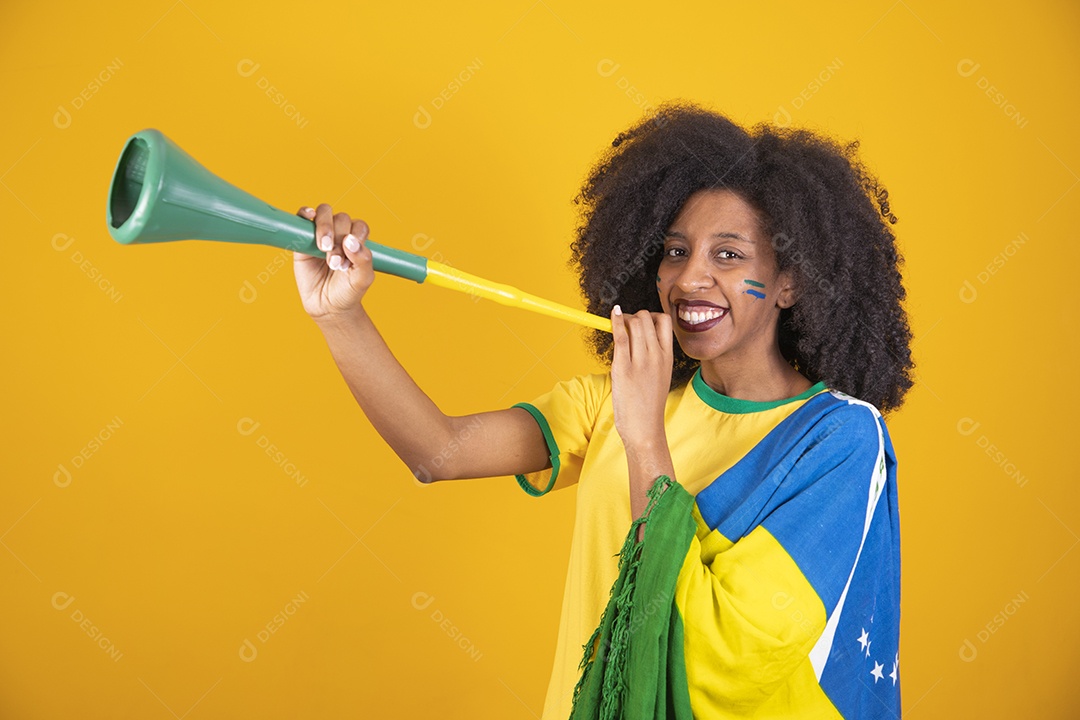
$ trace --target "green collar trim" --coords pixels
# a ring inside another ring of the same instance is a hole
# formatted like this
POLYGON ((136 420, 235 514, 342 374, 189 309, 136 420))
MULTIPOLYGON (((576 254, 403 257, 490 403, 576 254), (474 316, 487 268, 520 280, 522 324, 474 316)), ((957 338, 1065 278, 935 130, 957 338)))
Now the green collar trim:
POLYGON ((765 411, 793 402, 805 400, 827 389, 823 381, 820 381, 798 395, 789 398, 771 401, 756 401, 733 398, 720 393, 707 385, 701 376, 701 367, 699 366, 692 377, 691 384, 698 397, 712 408, 721 412, 732 414, 744 414, 765 411))

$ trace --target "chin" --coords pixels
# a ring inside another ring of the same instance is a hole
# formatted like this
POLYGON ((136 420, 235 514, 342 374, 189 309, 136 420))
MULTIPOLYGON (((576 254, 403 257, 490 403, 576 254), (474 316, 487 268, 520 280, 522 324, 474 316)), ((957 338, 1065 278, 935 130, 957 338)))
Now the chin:
POLYGON ((684 343, 683 338, 677 338, 679 346, 687 357, 699 362, 716 359, 724 355, 728 348, 712 346, 707 347, 701 343, 696 343, 692 341, 684 343))

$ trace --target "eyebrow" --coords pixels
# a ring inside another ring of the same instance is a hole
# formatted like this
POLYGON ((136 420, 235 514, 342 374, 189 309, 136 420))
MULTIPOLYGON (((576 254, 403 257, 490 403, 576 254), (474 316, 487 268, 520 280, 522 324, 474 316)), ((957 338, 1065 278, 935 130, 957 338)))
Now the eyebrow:
MULTIPOLYGON (((711 235, 712 238, 734 239, 753 244, 754 240, 744 235, 728 231, 722 231, 711 235)), ((669 231, 664 234, 664 237, 672 237, 685 240, 686 239, 685 235, 677 231, 669 231)))

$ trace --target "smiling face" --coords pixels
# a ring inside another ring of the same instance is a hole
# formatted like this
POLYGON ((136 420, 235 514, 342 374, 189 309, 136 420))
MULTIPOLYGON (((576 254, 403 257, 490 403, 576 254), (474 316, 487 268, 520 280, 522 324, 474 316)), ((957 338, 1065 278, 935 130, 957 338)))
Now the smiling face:
POLYGON ((665 234, 663 255, 658 269, 657 288, 663 311, 672 317, 674 333, 682 349, 689 357, 700 360, 703 366, 719 363, 730 369, 765 367, 778 355, 778 323, 780 310, 794 303, 793 283, 789 273, 778 271, 774 250, 763 230, 761 218, 755 209, 732 191, 720 189, 700 190, 690 196, 665 234))

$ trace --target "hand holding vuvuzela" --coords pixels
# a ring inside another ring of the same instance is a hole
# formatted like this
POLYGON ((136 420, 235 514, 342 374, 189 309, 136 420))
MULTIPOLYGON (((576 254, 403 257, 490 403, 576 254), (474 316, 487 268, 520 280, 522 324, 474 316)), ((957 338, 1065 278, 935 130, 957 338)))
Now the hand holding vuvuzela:
MULTIPOLYGON (((316 241, 315 212, 309 218, 290 214, 271 206, 215 176, 157 130, 146 129, 130 137, 117 163, 110 190, 107 215, 109 232, 119 243, 134 244, 193 239, 268 245, 320 258, 327 257, 316 241)), ((612 332, 610 319, 572 308, 525 293, 509 285, 494 283, 418 255, 381 245, 363 237, 361 253, 369 253, 372 270, 413 280, 431 283, 605 331, 612 332)), ((336 241, 343 242, 350 229, 356 231, 358 220, 336 241)), ((333 252, 342 252, 336 244, 333 252)))
POLYGON ((329 205, 321 204, 317 208, 303 207, 296 213, 301 217, 315 222, 316 245, 326 254, 323 258, 294 252, 294 272, 304 309, 313 319, 318 320, 345 313, 362 311, 361 299, 374 281, 373 255, 367 243, 368 225, 362 220, 354 220, 344 213, 333 213, 329 205))

